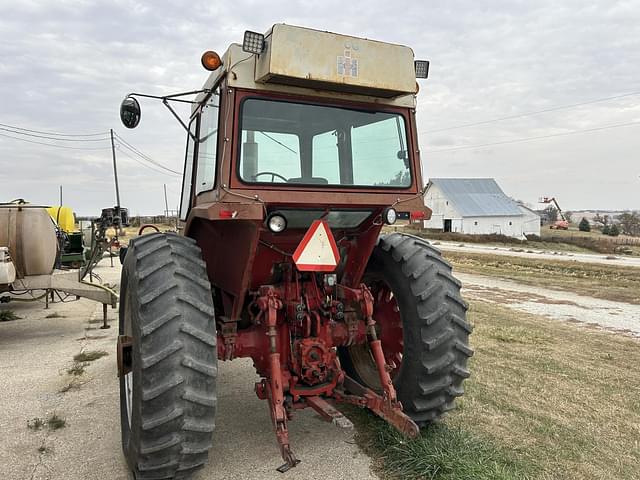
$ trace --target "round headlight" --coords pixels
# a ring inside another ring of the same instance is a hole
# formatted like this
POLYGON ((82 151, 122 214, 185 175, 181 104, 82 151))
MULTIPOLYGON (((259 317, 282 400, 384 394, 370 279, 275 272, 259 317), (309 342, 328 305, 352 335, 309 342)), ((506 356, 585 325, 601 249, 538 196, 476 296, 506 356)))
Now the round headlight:
POLYGON ((273 214, 268 218, 267 225, 270 231, 275 233, 279 233, 285 230, 287 223, 285 217, 280 214, 273 214))
POLYGON ((383 215, 383 220, 386 224, 391 225, 395 223, 397 219, 397 213, 395 209, 391 207, 389 207, 384 210, 383 215))

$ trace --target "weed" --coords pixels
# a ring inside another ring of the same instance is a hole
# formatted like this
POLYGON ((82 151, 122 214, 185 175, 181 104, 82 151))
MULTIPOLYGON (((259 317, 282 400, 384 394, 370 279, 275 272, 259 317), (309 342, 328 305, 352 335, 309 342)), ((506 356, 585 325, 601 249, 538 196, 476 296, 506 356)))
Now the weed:
POLYGON ((64 318, 64 316, 56 312, 54 312, 45 316, 46 319, 59 318, 64 318))
POLYGON ((0 321, 4 322, 5 321, 12 321, 20 319, 22 317, 17 316, 12 310, 0 310, 0 321))
POLYGON ((27 427, 32 430, 39 430, 43 428, 45 424, 45 421, 38 417, 36 417, 32 419, 27 421, 27 427))
POLYGON ((59 390, 59 393, 65 393, 72 390, 77 390, 81 388, 82 383, 77 377, 73 377, 70 381, 59 390))
POLYGON ((51 430, 57 430, 65 427, 66 425, 66 421, 65 419, 60 417, 56 414, 55 413, 51 415, 47 421, 48 428, 51 430))
POLYGON ((85 373, 85 368, 88 364, 87 362, 83 363, 75 362, 68 370, 67 368, 67 373, 74 376, 79 376, 85 373))
POLYGON ((101 350, 94 350, 92 351, 85 351, 78 354, 73 357, 74 361, 79 363, 84 362, 91 362, 108 355, 108 352, 101 350))

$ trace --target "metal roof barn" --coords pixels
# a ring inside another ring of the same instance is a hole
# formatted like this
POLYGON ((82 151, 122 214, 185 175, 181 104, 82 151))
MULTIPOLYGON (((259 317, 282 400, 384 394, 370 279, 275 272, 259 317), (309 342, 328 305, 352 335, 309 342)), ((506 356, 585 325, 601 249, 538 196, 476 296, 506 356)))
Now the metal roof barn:
POLYGON ((468 178, 464 179, 450 178, 436 178, 430 180, 429 186, 436 185, 449 200, 462 217, 497 216, 520 216, 522 213, 517 203, 505 194, 493 178, 468 178))
POLYGON ((490 178, 434 178, 429 181, 425 195, 425 204, 433 210, 431 219, 424 223, 425 228, 469 234, 498 234, 523 239, 526 234, 539 234, 539 220, 530 218, 531 212, 526 212, 521 209, 518 203, 504 193, 495 180, 490 178))

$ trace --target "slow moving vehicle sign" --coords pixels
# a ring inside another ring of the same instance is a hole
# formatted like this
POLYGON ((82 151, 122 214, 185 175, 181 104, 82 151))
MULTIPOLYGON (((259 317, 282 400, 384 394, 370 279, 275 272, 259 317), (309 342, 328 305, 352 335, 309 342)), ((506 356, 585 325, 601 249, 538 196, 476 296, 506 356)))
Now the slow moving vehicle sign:
POLYGON ((299 271, 334 271, 338 264, 340 258, 336 242, 328 224, 325 220, 315 220, 308 230, 295 251, 293 255, 293 259, 299 271))

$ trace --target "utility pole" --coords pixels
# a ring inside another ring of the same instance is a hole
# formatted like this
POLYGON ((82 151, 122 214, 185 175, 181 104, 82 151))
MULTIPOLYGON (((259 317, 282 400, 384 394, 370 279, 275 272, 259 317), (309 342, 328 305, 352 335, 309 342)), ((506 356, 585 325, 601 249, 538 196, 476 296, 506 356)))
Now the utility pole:
POLYGON ((64 186, 60 185, 59 190, 60 201, 59 205, 62 206, 63 204, 63 187, 64 186))
POLYGON ((114 134, 113 129, 110 129, 110 134, 112 150, 113 166, 115 183, 116 197, 116 205, 118 216, 120 215, 120 205, 119 188, 117 172, 116 158, 114 140, 114 134))
POLYGON ((163 184, 164 190, 165 208, 165 217, 168 217, 169 215, 168 202, 167 197, 167 193, 166 184, 163 184))

